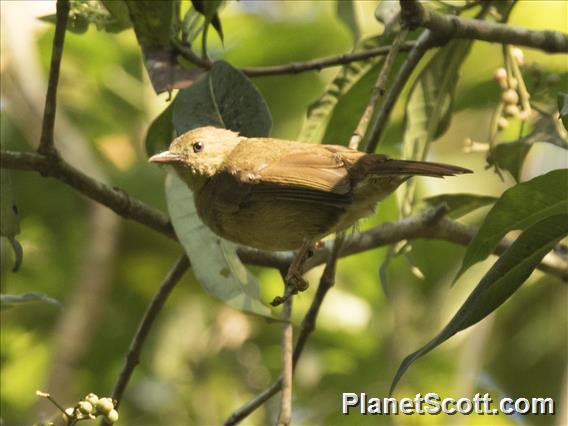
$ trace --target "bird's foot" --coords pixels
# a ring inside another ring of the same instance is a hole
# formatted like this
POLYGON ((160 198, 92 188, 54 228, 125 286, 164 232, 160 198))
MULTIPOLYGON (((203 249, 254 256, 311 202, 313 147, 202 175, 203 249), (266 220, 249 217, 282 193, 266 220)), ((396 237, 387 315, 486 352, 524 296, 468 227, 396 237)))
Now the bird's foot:
POLYGON ((280 305, 287 301, 290 297, 300 292, 305 291, 309 287, 309 283, 305 280, 299 272, 290 270, 286 277, 286 288, 285 292, 283 296, 276 296, 270 304, 275 307, 280 305))

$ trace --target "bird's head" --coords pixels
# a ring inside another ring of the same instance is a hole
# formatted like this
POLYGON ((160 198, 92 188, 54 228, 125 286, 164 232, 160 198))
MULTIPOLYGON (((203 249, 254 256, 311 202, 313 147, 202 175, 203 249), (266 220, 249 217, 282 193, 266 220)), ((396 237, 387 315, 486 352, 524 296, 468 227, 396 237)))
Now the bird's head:
POLYGON ((221 168, 227 157, 242 139, 238 133, 225 129, 208 126, 194 129, 185 133, 174 140, 167 151, 156 154, 149 158, 149 162, 172 165, 183 180, 194 190, 200 187, 221 168))

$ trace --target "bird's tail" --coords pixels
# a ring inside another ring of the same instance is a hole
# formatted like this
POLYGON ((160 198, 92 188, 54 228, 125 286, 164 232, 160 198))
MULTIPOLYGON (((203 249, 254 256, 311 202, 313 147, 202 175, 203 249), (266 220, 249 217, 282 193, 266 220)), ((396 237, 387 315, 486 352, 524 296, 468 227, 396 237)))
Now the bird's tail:
POLYGON ((375 175, 396 175, 411 176, 416 175, 436 177, 452 176, 459 174, 472 173, 471 170, 457 166, 446 164, 430 162, 406 160, 386 159, 387 160, 382 162, 372 169, 371 173, 375 175))

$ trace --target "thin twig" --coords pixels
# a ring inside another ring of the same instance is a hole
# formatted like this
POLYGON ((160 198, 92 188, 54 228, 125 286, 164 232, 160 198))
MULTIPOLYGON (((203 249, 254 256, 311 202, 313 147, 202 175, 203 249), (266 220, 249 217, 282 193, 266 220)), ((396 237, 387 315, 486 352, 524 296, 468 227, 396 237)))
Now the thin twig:
POLYGON ((121 371, 112 393, 112 398, 116 400, 115 408, 118 406, 135 367, 139 364, 141 350, 152 326, 158 314, 162 308, 171 292, 189 267, 189 261, 186 255, 180 257, 166 276, 159 289, 153 298, 147 309, 131 342, 121 371))
MULTIPOLYGON (((284 303, 282 318, 284 322, 282 337, 282 346, 281 350, 282 356, 282 388, 280 404, 280 411, 277 422, 277 426, 287 426, 291 423, 292 411, 293 365, 293 349, 294 345, 293 338, 293 325, 291 320, 291 316, 293 303, 293 298, 289 297, 284 303)), ((286 277, 283 277, 286 288, 291 285, 287 281, 286 277)))
MULTIPOLYGON (((300 357, 305 347, 307 340, 315 328, 316 320, 322 303, 327 293, 334 283, 337 260, 340 258, 340 253, 343 240, 343 235, 339 235, 334 241, 332 250, 327 259, 326 266, 321 276, 316 294, 303 320, 297 341, 294 349, 293 358, 293 368, 294 370, 300 357)), ((282 376, 277 381, 270 386, 233 413, 223 424, 227 426, 234 425, 240 422, 282 389, 282 376)))
MULTIPOLYGON (((239 69, 249 77, 253 77, 270 76, 288 74, 296 74, 308 71, 317 70, 321 70, 325 68, 347 64, 353 62, 366 60, 373 57, 388 54, 392 46, 381 46, 358 52, 315 59, 307 61, 278 65, 262 67, 248 67, 239 69)), ((172 40, 172 43, 178 53, 184 58, 201 68, 206 69, 210 69, 213 64, 210 60, 199 57, 192 49, 176 40, 172 40)), ((410 51, 413 47, 415 42, 405 42, 400 45, 399 51, 410 51)))
POLYGON ((403 28, 396 37, 393 42, 372 91, 371 97, 365 110, 349 142, 349 147, 357 150, 367 130, 371 118, 378 102, 384 93, 385 86, 395 59, 398 54, 401 44, 408 35, 408 28, 403 28))
POLYGON ((42 125, 42 131, 38 151, 39 153, 50 156, 56 156, 57 152, 54 143, 54 129, 56 110, 57 89, 59 78, 61 60, 63 51, 63 47, 70 6, 69 0, 58 0, 56 4, 56 19, 55 32, 53 41, 50 67, 43 118, 42 125))
POLYGON ((436 45, 436 38, 431 31, 425 30, 418 38, 414 47, 407 56, 404 62, 400 68, 382 103, 378 113, 372 125, 366 151, 371 152, 375 151, 395 104, 399 97, 402 90, 421 59, 428 50, 436 45))
POLYGON ((421 26, 429 29, 437 35, 454 39, 472 39, 504 44, 511 44, 538 49, 551 53, 568 53, 568 34, 555 31, 537 31, 505 24, 465 18, 452 15, 442 14, 426 8, 418 0, 404 0, 400 2, 402 18, 414 28, 421 26))

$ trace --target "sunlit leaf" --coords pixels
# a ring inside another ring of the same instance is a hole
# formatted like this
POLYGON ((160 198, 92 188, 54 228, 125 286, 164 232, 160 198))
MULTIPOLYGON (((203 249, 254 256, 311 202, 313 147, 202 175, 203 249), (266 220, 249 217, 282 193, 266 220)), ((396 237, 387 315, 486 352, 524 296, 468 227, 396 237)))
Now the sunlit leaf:
POLYGON ((39 292, 29 292, 21 295, 4 294, 0 294, 0 310, 4 311, 12 308, 18 305, 31 302, 43 302, 51 304, 56 306, 62 308, 61 303, 57 300, 50 297, 43 293, 39 292))
POLYGON ((487 215, 478 232, 467 249, 460 269, 454 281, 458 279, 470 266, 488 257, 502 238, 511 230, 522 230, 549 216, 568 212, 568 168, 550 172, 526 182, 520 183, 504 192, 487 215))
POLYGON ((495 203, 499 199, 491 196, 485 196, 473 194, 461 193, 456 193, 452 194, 444 194, 423 199, 429 206, 435 206, 444 203, 448 206, 449 210, 448 215, 453 218, 458 218, 479 208, 495 203))
POLYGON ((0 235, 8 239, 13 249, 15 258, 13 269, 15 273, 19 268, 23 258, 23 251, 21 246, 16 239, 16 235, 20 232, 19 219, 19 215, 14 198, 10 171, 3 168, 0 171, 0 235))
MULTIPOLYGON (((203 224, 196 212, 191 191, 170 171, 166 183, 166 192, 169 212, 177 235, 192 262, 192 267, 200 283, 208 293, 241 310, 265 316, 270 316, 270 310, 259 301, 259 283, 248 271, 237 257, 235 245, 218 237, 203 224)), ((246 136, 269 136, 272 123, 270 113, 261 95, 246 76, 223 61, 215 63, 212 69, 191 87, 180 92, 175 100, 173 110, 173 122, 177 134, 182 134, 192 129, 208 125, 227 128, 241 133, 246 136)))
POLYGON ((337 0, 336 5, 336 10, 338 18, 347 26, 352 34, 355 42, 360 38, 360 32, 356 17, 355 8, 355 2, 351 0, 337 0))
POLYGON ((513 244, 506 250, 485 275, 455 315, 439 334, 420 349, 406 357, 401 364, 392 382, 390 393, 392 394, 401 377, 414 361, 431 351, 457 333, 477 323, 490 314, 512 296, 526 280, 547 253, 564 237, 568 234, 568 214, 562 214, 547 217, 533 224, 525 230, 513 244))

